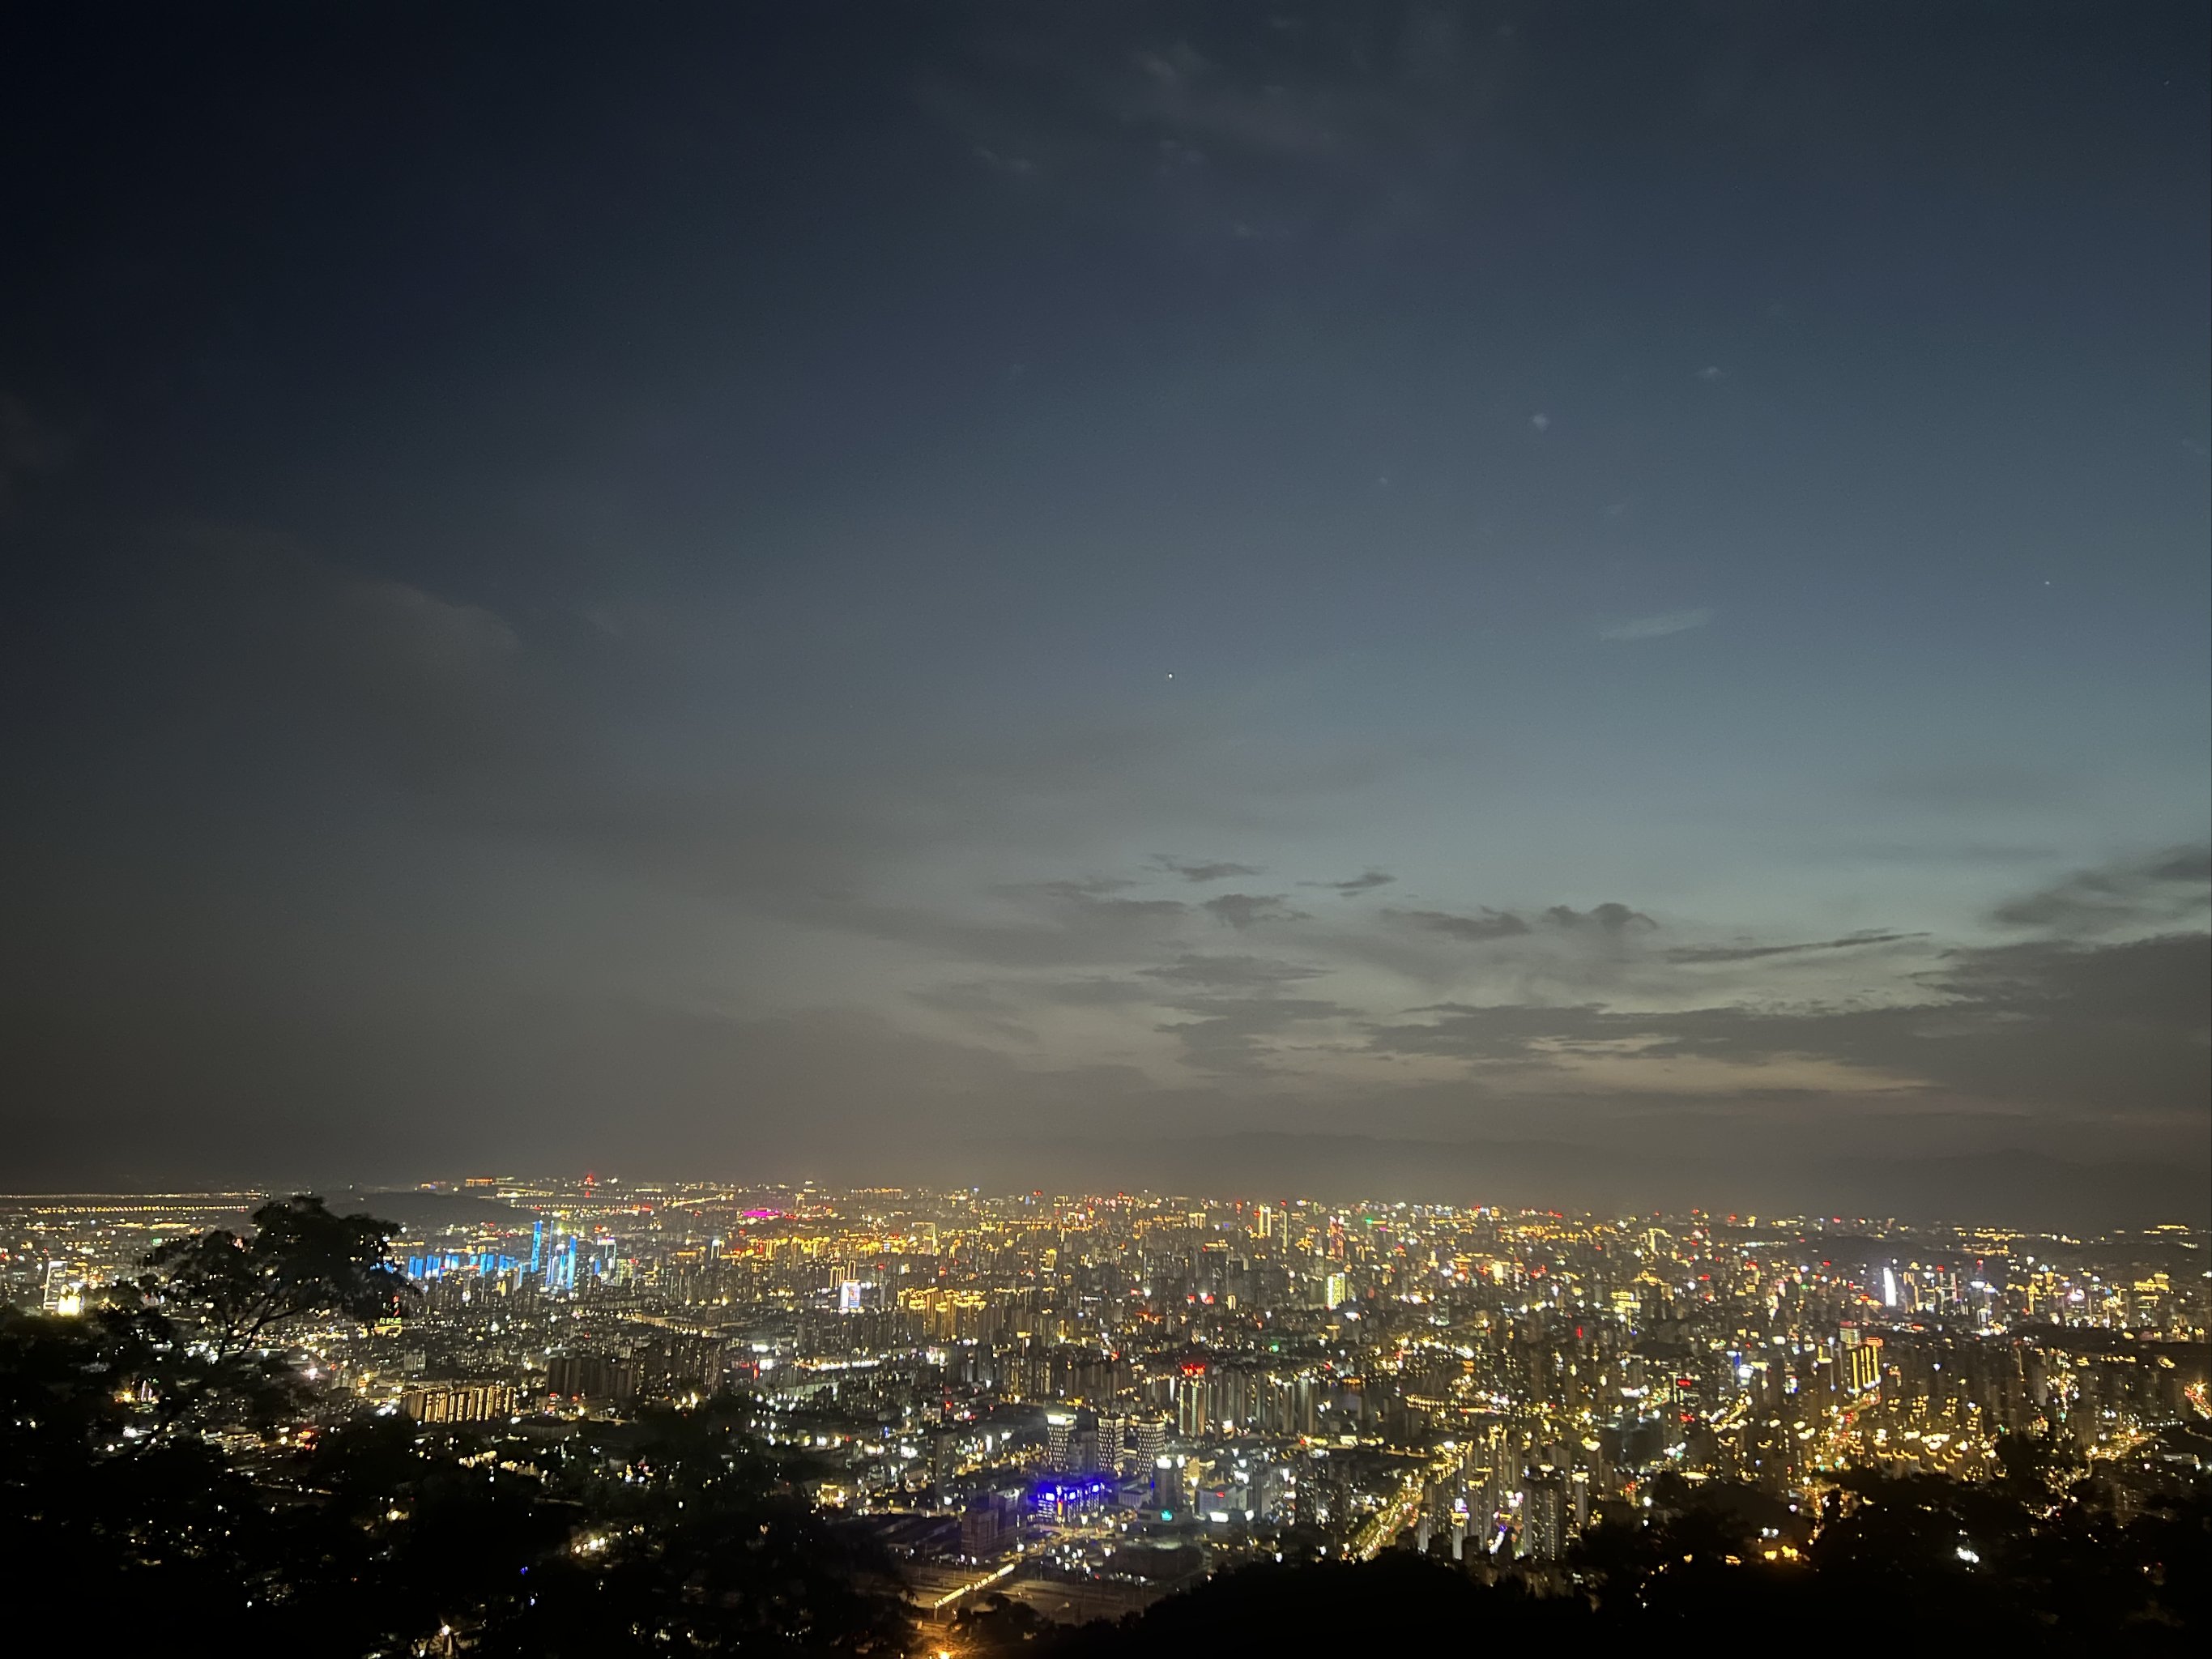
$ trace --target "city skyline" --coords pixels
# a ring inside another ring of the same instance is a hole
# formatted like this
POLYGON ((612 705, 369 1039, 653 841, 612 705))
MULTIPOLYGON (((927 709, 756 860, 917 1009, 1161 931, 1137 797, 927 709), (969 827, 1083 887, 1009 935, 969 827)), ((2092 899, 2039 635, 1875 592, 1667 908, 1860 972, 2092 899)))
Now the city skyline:
MULTIPOLYGON (((1150 1193, 1016 1194, 477 1176, 337 1201, 237 1193, 0 1200, 0 1289, 60 1322, 84 1318, 145 1267, 190 1264, 197 1232, 220 1242, 250 1215, 262 1238, 366 1226, 399 1295, 291 1316, 286 1362, 318 1383, 319 1412, 298 1432, 305 1455, 385 1419, 424 1450, 586 1496, 580 1472, 690 1491, 684 1460, 740 1426, 758 1455, 782 1459, 811 1511, 879 1540, 921 1634, 990 1652, 989 1599, 1007 1595, 1054 1627, 1117 1619, 1258 1564, 1421 1559, 1480 1584, 1517 1584, 1622 1611, 1606 1543, 1701 1511, 1726 1528, 1728 1565, 1847 1573, 1854 1504, 1957 1503, 1958 1531, 1934 1535, 1948 1572, 2004 1559, 2007 1504, 2093 1505, 2118 1526, 2156 1526, 2161 1504, 2202 1500, 2208 1452, 2206 1231, 2172 1224, 2081 1237, 1979 1223, 1917 1227, 1862 1218, 1657 1213, 1593 1217, 1511 1206, 1234 1200, 1150 1193)), ((292 1435, 263 1430, 222 1443, 279 1476, 292 1435)), ((603 1526, 563 1534, 591 1566, 625 1534, 603 1526)), ((480 1627, 520 1613, 495 1592, 480 1627)))
POLYGON ((586 9, 422 16, 42 18, 49 48, 0 69, 0 126, 28 164, 0 183, 24 256, 0 276, 0 655, 9 799, 0 1060, 11 1189, 401 1182, 427 1167, 615 1169, 688 1176, 1278 1189, 1632 1209, 1692 1204, 2108 1226, 2212 1218, 2212 574, 2207 20, 2201 6, 2118 9, 1391 8, 1349 12, 933 8, 875 18, 678 10, 621 27, 586 9))
POLYGON ((758 1649, 1000 1658, 1181 1651, 1194 1627, 1250 1638, 1260 1620, 1345 1651, 1524 1626, 1634 1640, 1753 1609, 1808 1623, 1875 1609, 1916 1635, 1951 1627, 2030 1650, 2097 1633, 2187 1650, 2212 1457, 2211 1231, 2175 1224, 2079 1235, 1999 1224, 1693 1212, 1598 1216, 1497 1206, 827 1187, 475 1175, 400 1192, 0 1196, 0 1382, 27 1406, 1 1414, 0 1522, 49 1585, 162 1589, 118 1597, 125 1629, 315 1635, 331 1651, 542 1655, 758 1649))

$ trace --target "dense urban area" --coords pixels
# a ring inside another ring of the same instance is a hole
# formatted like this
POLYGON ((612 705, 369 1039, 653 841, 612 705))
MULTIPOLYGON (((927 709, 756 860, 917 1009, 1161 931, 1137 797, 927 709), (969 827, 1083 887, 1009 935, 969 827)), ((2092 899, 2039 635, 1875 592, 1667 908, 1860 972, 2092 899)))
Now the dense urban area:
MULTIPOLYGON (((414 1287, 376 1316, 324 1306, 268 1326, 262 1358, 301 1386, 289 1410, 206 1423, 196 1437, 265 1486, 300 1480, 320 1437, 358 1434, 364 1419, 492 1479, 557 1493, 582 1479, 650 1483, 656 1424, 706 1421, 773 1471, 774 1491, 854 1544, 856 1582, 895 1601, 927 1651, 1130 1618, 1237 1566, 1424 1555, 1471 1582, 1560 1598, 1587 1587, 1592 1538, 1707 1504, 1759 1560, 1786 1570, 1866 1499, 1866 1482, 1945 1476, 1967 1491, 2033 1468, 2119 1527, 2201 1500, 2212 1480, 2207 1235, 2178 1224, 2090 1237, 1868 1219, 1702 1213, 1609 1217, 1428 1205, 798 1188, 481 1177, 330 1200, 390 1223, 389 1260, 414 1287)), ((150 1256, 215 1231, 249 1235, 261 1194, 188 1194, 4 1200, 6 1297, 52 1325, 128 1301, 150 1256)), ((622 1550, 627 1534, 584 1507, 563 1534, 572 1561, 622 1550)), ((442 1622, 422 1651, 465 1651, 470 1632, 442 1622)), ((1964 1534, 1952 1554, 1970 1572, 1978 1552, 1964 1534)))

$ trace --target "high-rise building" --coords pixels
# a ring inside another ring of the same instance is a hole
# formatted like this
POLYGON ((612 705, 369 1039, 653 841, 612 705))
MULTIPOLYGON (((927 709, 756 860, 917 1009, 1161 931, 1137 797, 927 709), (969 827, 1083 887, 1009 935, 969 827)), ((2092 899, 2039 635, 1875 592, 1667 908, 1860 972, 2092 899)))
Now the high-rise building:
POLYGON ((1048 1464, 1053 1473, 1063 1475, 1078 1475, 1096 1473, 1101 1466, 1098 1422, 1095 1414, 1088 1410, 1065 1411, 1056 1410, 1046 1413, 1048 1464))
POLYGON ((1068 1474, 1087 1475, 1097 1473, 1103 1466, 1100 1433, 1096 1415, 1086 1410, 1079 1412, 1070 1442, 1068 1474))
POLYGON ((407 1416, 418 1421, 432 1423, 455 1423, 484 1421, 511 1415, 516 1408, 516 1389, 505 1381, 485 1381, 434 1382, 407 1390, 401 1399, 401 1407, 407 1416))
POLYGON ((85 1274, 78 1263, 57 1259, 47 1263, 42 1290, 42 1309, 46 1313, 65 1316, 75 1316, 83 1310, 85 1274))
POLYGON ((1177 1432, 1188 1440, 1205 1435, 1210 1420, 1209 1404, 1209 1380, 1203 1365, 1186 1366, 1175 1382, 1177 1432))
POLYGON ((1562 1558, 1568 1538, 1572 1502, 1565 1478, 1555 1468, 1544 1465, 1524 1477, 1521 1487, 1521 1525, 1516 1553, 1522 1559, 1541 1562, 1556 1561, 1562 1558))
POLYGON ((1131 1422, 1127 1431, 1127 1462, 1138 1470, 1151 1468, 1165 1452, 1169 1425, 1164 1418, 1142 1418, 1131 1422))
POLYGON ((1000 1491, 981 1494, 972 1500, 962 1517, 961 1553, 973 1561, 998 1558, 1019 1542, 1024 1515, 1024 1494, 1018 1491, 1000 1491))
POLYGON ((1842 1328, 1839 1358, 1840 1381, 1847 1390, 1856 1395, 1879 1387, 1881 1377, 1881 1339, 1863 1333, 1852 1325, 1842 1328))

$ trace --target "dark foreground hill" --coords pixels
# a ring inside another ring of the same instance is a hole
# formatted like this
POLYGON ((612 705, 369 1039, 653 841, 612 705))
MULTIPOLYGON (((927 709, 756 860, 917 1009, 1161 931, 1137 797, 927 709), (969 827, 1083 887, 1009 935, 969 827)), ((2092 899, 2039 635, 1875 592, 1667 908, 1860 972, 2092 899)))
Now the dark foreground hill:
POLYGON ((1776 1631, 1860 1627, 1916 1648, 1952 1641, 2016 1652, 2076 1651, 2095 1644, 2147 1653, 2202 1651, 2212 1568, 2212 1504, 2157 1508, 2123 1524, 2092 1503, 1923 1478, 1857 1477, 1851 1507, 1830 1516, 1806 1559, 1772 1563, 1711 1510, 1634 1519, 1594 1528, 1564 1568, 1483 1581, 1449 1562, 1395 1550, 1370 1563, 1266 1564, 1225 1574, 1121 1623, 1054 1633, 1017 1620, 1015 1608, 981 1614, 961 1629, 964 1650, 982 1656, 1021 1651, 1038 1659, 1135 1659, 1135 1656, 1244 1651, 1456 1654, 1521 1638, 1565 1643, 1650 1640, 1727 1629, 1776 1631))

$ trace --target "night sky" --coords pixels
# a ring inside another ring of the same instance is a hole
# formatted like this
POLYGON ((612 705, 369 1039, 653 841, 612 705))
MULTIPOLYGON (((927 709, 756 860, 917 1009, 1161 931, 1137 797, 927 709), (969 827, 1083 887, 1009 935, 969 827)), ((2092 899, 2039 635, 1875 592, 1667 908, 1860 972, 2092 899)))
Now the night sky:
POLYGON ((2212 1170, 2207 1023, 2212 732, 2209 15, 2203 5, 1918 4, 1902 6, 179 6, 42 8, 0 60, 0 647, 6 784, 0 1175, 13 1188, 532 1172, 1327 1189, 1406 1196, 2203 1219, 2212 1170))

